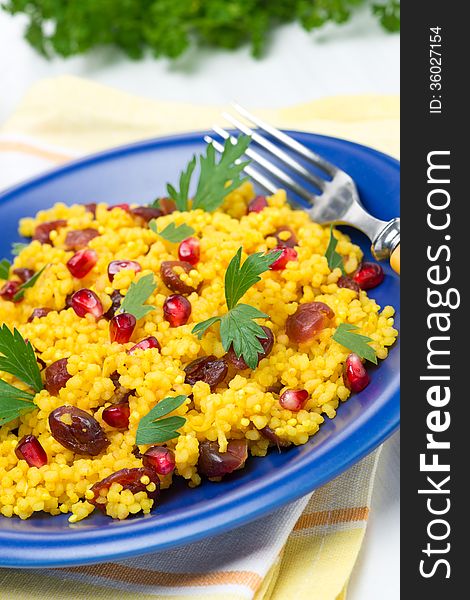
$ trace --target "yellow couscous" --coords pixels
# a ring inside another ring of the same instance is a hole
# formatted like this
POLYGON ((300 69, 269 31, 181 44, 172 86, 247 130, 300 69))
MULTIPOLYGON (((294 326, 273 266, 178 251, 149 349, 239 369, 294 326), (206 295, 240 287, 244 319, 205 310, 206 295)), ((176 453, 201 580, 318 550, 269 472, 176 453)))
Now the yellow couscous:
MULTIPOLYGON (((122 469, 142 469, 142 455, 149 446, 136 447, 136 431, 141 419, 164 398, 183 394, 189 398, 171 413, 186 418, 178 436, 163 445, 174 453, 175 470, 158 476, 163 489, 171 485, 172 476, 184 477, 192 487, 200 484, 200 444, 214 442, 222 454, 232 440, 246 440, 250 454, 263 457, 274 439, 282 445, 306 443, 326 418, 334 418, 339 404, 351 396, 342 371, 350 351, 331 337, 340 323, 356 324, 359 333, 369 337, 378 358, 385 359, 398 333, 393 327, 393 307, 381 308, 363 291, 338 286, 341 268, 330 269, 325 253, 330 239, 330 229, 311 222, 306 212, 291 209, 282 190, 268 198, 264 211, 247 213, 247 205, 254 195, 252 185, 247 182, 227 197, 223 206, 211 214, 200 209, 159 216, 159 231, 171 223, 190 225, 199 243, 200 257, 190 270, 176 269, 181 281, 195 291, 184 294, 192 309, 187 323, 173 327, 164 314, 164 304, 171 292, 159 277, 161 262, 178 260, 178 245, 162 238, 125 207, 111 209, 100 203, 95 210, 60 204, 21 221, 19 231, 24 236, 33 236, 39 224, 62 220, 61 226, 50 231, 48 244, 35 239, 15 257, 11 273, 18 269, 44 270, 33 286, 24 290, 24 299, 17 303, 0 296, 0 323, 17 329, 33 346, 42 369, 64 358, 69 380, 53 393, 45 388, 34 396, 35 409, 0 427, 0 515, 25 519, 40 510, 51 514, 70 513, 71 523, 84 518, 100 505, 107 514, 119 519, 152 509, 156 484, 142 471, 139 490, 114 481, 94 495, 92 486, 122 469), (287 234, 272 235, 287 225, 296 234, 295 258, 282 269, 266 271, 242 300, 270 316, 261 323, 272 331, 275 344, 255 369, 236 369, 229 364, 224 380, 211 387, 204 380, 188 383, 185 367, 199 357, 212 356, 219 360, 226 355, 216 324, 199 339, 192 331, 195 324, 225 312, 224 277, 228 264, 241 246, 245 256, 274 249, 287 234), (110 321, 90 313, 79 316, 70 303, 71 294, 85 288, 94 292, 105 312, 111 309, 113 291, 125 297, 130 285, 152 272, 158 285, 146 302, 156 308, 138 320, 128 343, 110 342, 110 321), (109 443, 98 455, 79 454, 63 446, 51 433, 48 419, 52 411, 68 404, 94 416, 109 443), (286 332, 286 321, 303 303, 323 302, 334 314, 312 341, 294 344, 286 332), (87 246, 97 254, 97 261, 89 273, 79 279, 66 267, 75 251, 66 249, 66 236, 73 230, 96 229, 87 246), (48 459, 41 467, 31 466, 14 451, 23 436, 36 436, 48 459), (113 427, 103 419, 103 410, 124 398, 129 407, 127 428, 113 427), (299 411, 282 407, 279 397, 286 390, 302 390, 306 397, 299 411), (107 265, 114 260, 136 261, 141 270, 119 269, 110 282, 107 265), (142 340, 153 337, 159 345, 128 351, 142 340), (47 309, 31 320, 34 309, 47 309)), ((335 231, 346 274, 354 274, 360 264, 363 252, 342 233, 335 231)), ((28 388, 8 373, 0 372, 1 379, 24 390, 28 388)))

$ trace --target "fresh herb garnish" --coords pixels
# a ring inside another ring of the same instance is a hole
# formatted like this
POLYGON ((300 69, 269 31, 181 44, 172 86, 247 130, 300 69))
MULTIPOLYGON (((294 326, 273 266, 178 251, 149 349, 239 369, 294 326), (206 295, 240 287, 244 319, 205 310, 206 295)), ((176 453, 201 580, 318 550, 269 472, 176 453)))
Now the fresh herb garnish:
POLYGON ((10 262, 6 259, 5 258, 0 261, 0 279, 7 280, 9 277, 9 273, 11 266, 10 262))
POLYGON ((333 270, 338 267, 339 267, 344 275, 346 275, 343 262, 343 258, 340 254, 336 252, 336 248, 338 241, 333 233, 333 227, 334 226, 330 225, 330 238, 328 246, 325 253, 325 257, 327 258, 328 264, 331 270, 333 270))
MULTIPOLYGON (((239 161, 240 157, 244 154, 251 140, 250 136, 240 135, 234 144, 228 138, 224 145, 224 149, 218 162, 216 160, 216 151, 212 144, 207 145, 206 154, 199 156, 200 172, 196 190, 192 203, 192 209, 202 209, 208 212, 212 212, 220 206, 227 195, 240 186, 244 179, 240 177, 243 170, 250 161, 239 161)), ((168 192, 175 202, 179 210, 188 210, 190 180, 196 164, 196 157, 193 157, 186 170, 182 174, 180 180, 180 189, 178 193, 172 185, 168 185, 168 192)))
POLYGON ((268 270, 271 264, 275 262, 281 253, 280 251, 274 251, 267 254, 257 253, 250 255, 240 268, 242 247, 240 248, 232 259, 225 274, 225 294, 228 311, 225 315, 210 318, 196 325, 192 331, 200 339, 207 329, 215 323, 220 321, 220 332, 222 344, 227 352, 233 344, 233 350, 238 358, 242 356, 248 367, 254 370, 258 363, 258 354, 264 352, 260 340, 268 337, 260 325, 254 319, 270 317, 256 308, 245 304, 237 304, 241 298, 251 286, 260 281, 259 275, 268 270))
POLYGON ((187 398, 184 394, 174 397, 168 397, 160 401, 148 414, 141 418, 136 433, 136 444, 146 444, 161 443, 175 438, 180 435, 178 431, 185 423, 186 419, 180 416, 174 416, 163 419, 162 418, 176 409, 184 403, 187 398))
POLYGON ((19 242, 14 242, 12 245, 12 249, 11 251, 14 256, 15 256, 19 255, 21 251, 25 249, 30 244, 19 242))
POLYGON ((19 331, 15 328, 13 332, 4 324, 0 329, 0 370, 8 373, 16 377, 38 392, 43 389, 43 385, 40 372, 35 353, 31 344, 29 341, 25 341, 19 331))
POLYGON ((144 304, 157 287, 153 273, 150 273, 140 278, 137 282, 132 282, 121 304, 119 311, 129 313, 134 315, 136 319, 140 319, 156 308, 154 306, 144 304))
POLYGON ((18 301, 22 299, 24 295, 24 291, 28 288, 33 287, 36 282, 43 272, 48 265, 46 265, 37 272, 29 279, 21 285, 16 293, 13 298, 14 301, 18 301))
POLYGON ((25 413, 37 408, 33 401, 35 395, 11 385, 0 379, 0 427, 25 413))
POLYGON ((186 224, 181 224, 180 226, 176 226, 175 223, 171 223, 167 226, 160 232, 157 229, 157 224, 155 218, 149 222, 149 228, 155 233, 164 239, 172 243, 179 243, 190 236, 194 233, 194 229, 186 224))
POLYGON ((175 202, 177 210, 182 211, 188 210, 189 189, 192 175, 196 165, 196 157, 194 156, 188 164, 186 170, 182 171, 180 175, 179 186, 180 188, 178 192, 171 184, 167 183, 167 190, 169 195, 175 202))
POLYGON ((332 336, 335 341, 344 346, 362 358, 364 358, 377 365, 377 359, 376 352, 369 344, 372 340, 372 338, 353 332, 359 328, 355 325, 347 323, 341 323, 336 330, 333 336, 332 336))

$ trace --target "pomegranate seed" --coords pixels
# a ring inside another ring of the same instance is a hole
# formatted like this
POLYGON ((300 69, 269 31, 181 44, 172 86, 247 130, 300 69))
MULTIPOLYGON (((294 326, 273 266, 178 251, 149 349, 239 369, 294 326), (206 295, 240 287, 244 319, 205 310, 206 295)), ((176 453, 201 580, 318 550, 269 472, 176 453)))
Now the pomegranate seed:
POLYGON ((340 288, 345 288, 350 289, 356 292, 359 297, 360 288, 359 284, 350 277, 348 276, 341 276, 338 280, 336 285, 340 288))
POLYGON ((64 358, 51 363, 44 371, 45 376, 45 380, 44 384, 47 391, 53 396, 57 396, 61 388, 65 387, 66 383, 72 377, 68 372, 67 367, 68 359, 64 358))
POLYGON ((291 411, 296 412, 302 409, 309 395, 307 391, 303 389, 298 390, 288 389, 282 393, 279 399, 279 402, 282 407, 291 411))
POLYGON ((278 246, 283 247, 288 247, 292 248, 298 244, 297 238, 294 232, 290 227, 286 226, 282 226, 275 231, 271 236, 276 238, 278 242, 278 246), (284 232, 288 232, 289 234, 287 237, 284 232))
POLYGON ((147 223, 151 220, 159 217, 163 215, 163 212, 159 209, 154 207, 148 206, 141 206, 131 209, 132 215, 139 217, 147 223))
POLYGON ((250 201, 247 207, 247 213, 258 213, 268 206, 268 204, 265 196, 261 195, 257 195, 254 199, 250 201))
POLYGON ((116 312, 120 307, 121 304, 124 297, 118 290, 114 290, 110 296, 112 303, 110 307, 103 316, 107 320, 111 320, 114 316, 116 312))
POLYGON ((279 246, 274 249, 274 251, 281 251, 280 255, 275 262, 271 264, 270 269, 273 270, 285 270, 286 266, 289 261, 293 261, 297 259, 297 253, 295 249, 287 246, 279 246))
POLYGON ((74 254, 68 261, 66 265, 73 277, 80 279, 87 275, 95 265, 98 259, 97 253, 93 250, 87 249, 83 249, 74 254))
POLYGON ((131 270, 137 273, 142 270, 141 266, 137 261, 129 260, 114 260, 109 263, 107 272, 110 283, 114 280, 115 275, 119 272, 123 270, 131 270))
POLYGON ((128 354, 134 354, 136 350, 146 350, 152 348, 156 348, 160 351, 161 347, 158 341, 155 337, 151 336, 142 340, 138 343, 128 350, 128 354))
POLYGON ((135 316, 129 313, 121 313, 116 315, 111 319, 109 328, 110 334, 110 341, 123 344, 129 342, 136 325, 136 320, 135 316))
POLYGON ((48 308, 36 308, 38 309, 34 309, 28 319, 28 322, 32 322, 35 318, 42 318, 44 317, 52 311, 52 309, 48 308))
POLYGON ((84 205, 86 211, 92 213, 94 217, 96 216, 96 212, 97 204, 95 203, 89 203, 84 205))
POLYGON ((72 250, 76 251, 84 248, 88 245, 90 241, 99 235, 99 233, 96 229, 92 228, 86 228, 81 230, 73 230, 68 232, 65 239, 65 246, 67 250, 72 250))
POLYGON ((106 209, 109 211, 110 211, 116 208, 120 208, 122 210, 126 212, 130 212, 130 207, 128 203, 121 203, 119 204, 111 205, 106 209))
POLYGON ((154 470, 158 475, 166 475, 172 472, 175 468, 175 460, 174 453, 168 448, 161 446, 151 446, 144 454, 142 458, 143 465, 154 470))
POLYGON ((354 353, 350 353, 347 358, 344 366, 343 377, 345 385, 347 388, 354 392, 360 392, 370 383, 370 379, 360 357, 354 353))
MULTIPOLYGON (((258 353, 258 365, 260 360, 268 356, 271 351, 274 344, 274 336, 271 330, 267 326, 262 326, 262 328, 265 333, 267 337, 265 338, 258 338, 260 342, 264 352, 258 353)), ((243 357, 244 356, 237 357, 232 345, 231 345, 225 357, 235 368, 242 370, 247 369, 248 367, 243 357)))
POLYGON ((37 240, 43 244, 52 244, 50 237, 50 233, 58 229, 67 225, 67 220, 57 220, 40 224, 36 228, 33 236, 33 240, 37 240))
POLYGON ((4 300, 11 301, 16 303, 21 301, 21 299, 14 301, 14 297, 19 290, 21 283, 17 281, 7 281, 0 289, 0 295, 4 300))
POLYGON ((179 258, 181 261, 185 261, 191 264, 191 265, 195 265, 199 260, 200 256, 200 244, 199 239, 193 237, 189 237, 181 242, 179 246, 178 253, 179 258))
POLYGON ((76 314, 80 317, 83 317, 87 314, 92 314, 97 320, 103 316, 103 308, 100 300, 94 292, 86 288, 82 288, 73 294, 71 298, 71 305, 76 314))
POLYGON ((21 438, 15 449, 16 456, 21 460, 25 460, 30 467, 35 467, 39 468, 47 464, 48 460, 47 454, 37 438, 33 435, 26 435, 21 438))
POLYGON ((362 290, 368 290, 376 287, 383 281, 384 277, 383 267, 377 263, 367 262, 363 262, 359 267, 354 276, 354 281, 359 285, 362 290))
POLYGON ((177 327, 186 324, 191 314, 192 307, 190 302, 184 296, 177 294, 173 294, 166 298, 163 306, 164 318, 169 322, 171 327, 177 327))
POLYGON ((24 283, 30 279, 35 274, 34 270, 26 268, 18 268, 13 270, 13 273, 19 278, 22 283, 24 283))
POLYGON ((52 436, 58 442, 67 449, 80 454, 84 454, 95 456, 99 454, 108 447, 110 443, 97 420, 91 415, 85 411, 76 407, 65 405, 57 408, 49 414, 48 420, 52 436))
POLYGON ((109 425, 109 426, 121 429, 127 429, 129 425, 130 408, 128 402, 123 402, 116 404, 112 405, 104 409, 102 416, 103 421, 109 425))
POLYGON ((308 302, 299 306, 294 314, 289 316, 286 321, 286 332, 291 342, 303 343, 312 339, 315 335, 328 326, 329 322, 335 315, 334 311, 327 305, 321 302, 308 302))

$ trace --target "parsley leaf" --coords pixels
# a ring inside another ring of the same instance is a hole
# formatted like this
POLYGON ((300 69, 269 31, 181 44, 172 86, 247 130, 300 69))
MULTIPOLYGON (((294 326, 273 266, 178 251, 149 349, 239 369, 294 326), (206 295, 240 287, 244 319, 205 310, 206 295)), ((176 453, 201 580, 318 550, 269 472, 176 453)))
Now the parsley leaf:
POLYGON ((372 338, 353 332, 359 328, 353 324, 341 323, 336 330, 333 336, 332 336, 335 341, 344 346, 362 358, 364 358, 377 365, 376 351, 368 343, 372 341, 372 338))
POLYGON ((25 413, 37 408, 33 401, 35 395, 11 385, 0 379, 0 426, 3 425, 25 413))
POLYGON ((241 355, 249 368, 255 369, 258 363, 258 354, 264 352, 260 340, 267 337, 263 329, 254 319, 267 318, 270 316, 247 304, 237 304, 241 298, 251 286, 260 281, 259 275, 268 270, 270 266, 279 256, 280 252, 259 253, 251 254, 240 268, 242 248, 240 248, 230 262, 225 275, 225 294, 228 311, 225 315, 212 317, 198 324, 193 328, 192 333, 197 335, 200 340, 205 333, 215 322, 220 322, 220 334, 223 347, 227 352, 232 345, 238 359, 241 355))
POLYGON ((188 210, 189 189, 191 180, 196 164, 196 157, 193 156, 186 169, 187 170, 181 172, 179 183, 180 189, 178 192, 171 184, 167 184, 167 191, 171 198, 175 201, 177 210, 182 211, 188 210))
POLYGON ((36 272, 33 276, 21 285, 16 293, 13 298, 14 301, 18 301, 23 298, 25 289, 32 287, 36 282, 40 276, 44 271, 48 265, 45 265, 40 271, 36 272))
POLYGON ((164 239, 172 243, 179 243, 190 236, 194 233, 194 229, 186 224, 183 224, 179 226, 176 226, 175 223, 171 223, 166 227, 162 231, 158 232, 156 222, 153 218, 149 223, 149 228, 155 233, 164 239))
POLYGON ((12 332, 5 324, 0 327, 0 370, 8 373, 16 377, 38 392, 43 389, 43 385, 39 368, 34 350, 30 342, 26 342, 17 329, 12 332))
POLYGON ((173 397, 168 397, 160 401, 148 414, 141 418, 136 433, 136 444, 146 444, 161 443, 179 436, 180 434, 177 430, 185 424, 186 418, 179 416, 174 416, 163 419, 161 418, 172 412, 184 403, 187 398, 186 394, 173 397))
POLYGON ((225 143, 219 162, 216 162, 216 152, 212 143, 207 146, 206 155, 200 155, 200 173, 197 188, 193 200, 192 209, 200 208, 208 212, 212 212, 220 206, 227 195, 240 186, 245 179, 240 177, 243 170, 251 161, 239 161, 240 157, 244 154, 251 140, 250 136, 240 135, 235 144, 228 138, 225 143))
POLYGON ((133 314, 137 320, 143 317, 156 308, 153 306, 144 304, 157 287, 153 273, 150 273, 140 278, 137 282, 132 282, 121 304, 119 311, 133 314))
POLYGON ((7 280, 8 280, 9 276, 9 273, 11 266, 10 262, 6 259, 5 258, 0 261, 0 279, 7 280))
POLYGON ((282 251, 274 251, 266 254, 260 253, 250 254, 240 268, 242 248, 240 247, 236 254, 232 259, 227 269, 225 276, 225 295, 227 305, 230 311, 238 302, 250 287, 262 279, 258 276, 268 270, 271 265, 280 257, 282 251))
POLYGON ((329 269, 333 270, 339 266, 344 276, 346 274, 343 263, 343 259, 341 255, 336 252, 336 248, 338 241, 335 237, 333 233, 333 225, 330 225, 330 238, 328 246, 325 253, 325 257, 327 258, 329 269))
POLYGON ((16 242, 12 244, 12 251, 11 249, 12 254, 16 256, 20 254, 20 252, 26 248, 30 244, 20 242, 16 242))

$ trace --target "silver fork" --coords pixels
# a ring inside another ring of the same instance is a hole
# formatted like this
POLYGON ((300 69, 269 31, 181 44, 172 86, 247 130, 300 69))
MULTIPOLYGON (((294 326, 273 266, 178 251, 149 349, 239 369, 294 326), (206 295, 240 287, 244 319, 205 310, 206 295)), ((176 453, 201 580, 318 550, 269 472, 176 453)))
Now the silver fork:
MULTIPOLYGON (((251 128, 237 118, 227 113, 223 113, 223 117, 242 133, 251 136, 253 142, 258 145, 316 188, 317 193, 313 193, 283 170, 255 150, 252 143, 245 153, 253 162, 243 169, 249 176, 273 194, 279 187, 273 180, 252 165, 255 163, 310 204, 310 209, 300 204, 313 221, 323 224, 333 223, 350 225, 360 230, 368 236, 372 244, 371 248, 374 255, 378 260, 388 259, 396 272, 400 273, 400 218, 395 218, 387 222, 376 218, 369 214, 361 204, 357 188, 353 180, 347 173, 314 152, 291 137, 253 115, 239 105, 233 104, 234 109, 244 118, 256 126, 257 130, 251 128), (261 130, 314 165, 324 176, 318 175, 308 170, 290 154, 286 153, 283 149, 262 135, 261 130)), ((236 140, 225 129, 214 125, 213 130, 224 139, 236 140)), ((222 152, 223 146, 210 136, 204 136, 205 143, 212 143, 217 151, 222 152)))

